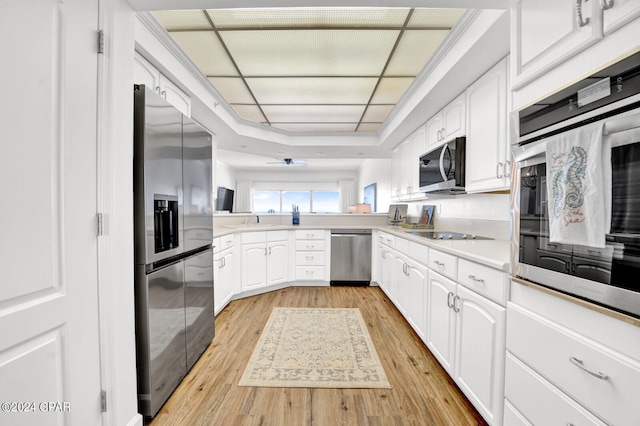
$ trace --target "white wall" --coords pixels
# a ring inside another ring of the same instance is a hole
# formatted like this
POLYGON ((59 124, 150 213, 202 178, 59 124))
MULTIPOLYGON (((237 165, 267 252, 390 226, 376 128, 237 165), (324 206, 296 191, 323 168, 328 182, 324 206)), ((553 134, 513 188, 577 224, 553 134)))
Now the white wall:
POLYGON ((376 212, 381 213, 387 212, 391 199, 391 159, 365 159, 358 170, 357 182, 358 194, 358 202, 363 202, 364 196, 364 187, 376 182, 376 212))
POLYGON ((99 272, 102 386, 107 393, 107 411, 103 416, 104 425, 142 425, 142 417, 138 414, 137 395, 134 301, 133 244, 133 200, 131 194, 133 183, 132 161, 133 155, 133 55, 135 40, 134 28, 135 14, 126 0, 106 0, 101 3, 101 17, 100 26, 105 32, 105 53, 100 56, 102 77, 99 107, 100 136, 99 169, 99 209, 106 217, 105 235, 99 237, 99 272))
POLYGON ((215 184, 214 191, 217 191, 217 187, 220 186, 235 190, 237 185, 237 171, 233 168, 219 161, 215 161, 215 184))

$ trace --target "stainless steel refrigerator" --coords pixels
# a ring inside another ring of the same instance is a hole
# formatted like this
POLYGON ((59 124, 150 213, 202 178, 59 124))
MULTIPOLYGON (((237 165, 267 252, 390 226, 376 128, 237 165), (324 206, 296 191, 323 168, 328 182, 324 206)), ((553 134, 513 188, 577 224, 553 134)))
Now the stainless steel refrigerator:
POLYGON ((212 187, 212 136, 193 121, 182 114, 151 89, 143 85, 134 85, 134 230, 136 337, 139 409, 144 416, 153 417, 204 351, 214 337, 214 325, 212 187))

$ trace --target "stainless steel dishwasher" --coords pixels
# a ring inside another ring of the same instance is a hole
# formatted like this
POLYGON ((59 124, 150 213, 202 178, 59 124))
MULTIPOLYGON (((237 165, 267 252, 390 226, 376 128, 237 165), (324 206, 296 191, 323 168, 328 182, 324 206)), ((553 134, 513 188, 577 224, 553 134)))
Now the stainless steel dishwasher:
POLYGON ((331 262, 330 285, 355 285, 366 286, 370 285, 371 277, 371 261, 372 257, 371 246, 371 230, 355 229, 331 229, 331 262))

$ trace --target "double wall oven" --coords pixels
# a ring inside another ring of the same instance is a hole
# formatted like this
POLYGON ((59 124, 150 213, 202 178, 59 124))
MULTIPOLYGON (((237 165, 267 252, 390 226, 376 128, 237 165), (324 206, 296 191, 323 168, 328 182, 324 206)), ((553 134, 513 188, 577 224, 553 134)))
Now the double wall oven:
POLYGON ((518 144, 513 151, 514 162, 512 196, 512 271, 514 276, 587 300, 614 310, 640 318, 640 52, 624 59, 553 95, 518 112, 518 144), (580 129, 583 136, 585 128, 600 132, 605 161, 611 156, 611 171, 605 175, 602 201, 607 206, 605 243, 603 247, 569 244, 550 238, 550 197, 547 180, 551 175, 546 153, 549 141, 558 135, 570 137, 580 129))

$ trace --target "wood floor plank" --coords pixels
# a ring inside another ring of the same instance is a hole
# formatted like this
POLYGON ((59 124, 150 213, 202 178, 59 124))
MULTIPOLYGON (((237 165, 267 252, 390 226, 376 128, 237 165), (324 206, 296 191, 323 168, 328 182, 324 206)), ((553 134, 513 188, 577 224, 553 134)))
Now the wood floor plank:
POLYGON ((154 426, 177 425, 301 425, 314 426, 355 425, 371 426, 407 425, 436 426, 487 425, 379 287, 290 287, 284 289, 231 302, 216 318, 216 336, 212 343, 150 424, 154 426), (326 389, 237 387, 238 382, 272 310, 276 306, 282 307, 341 308, 359 308, 361 312, 393 389, 326 389))

